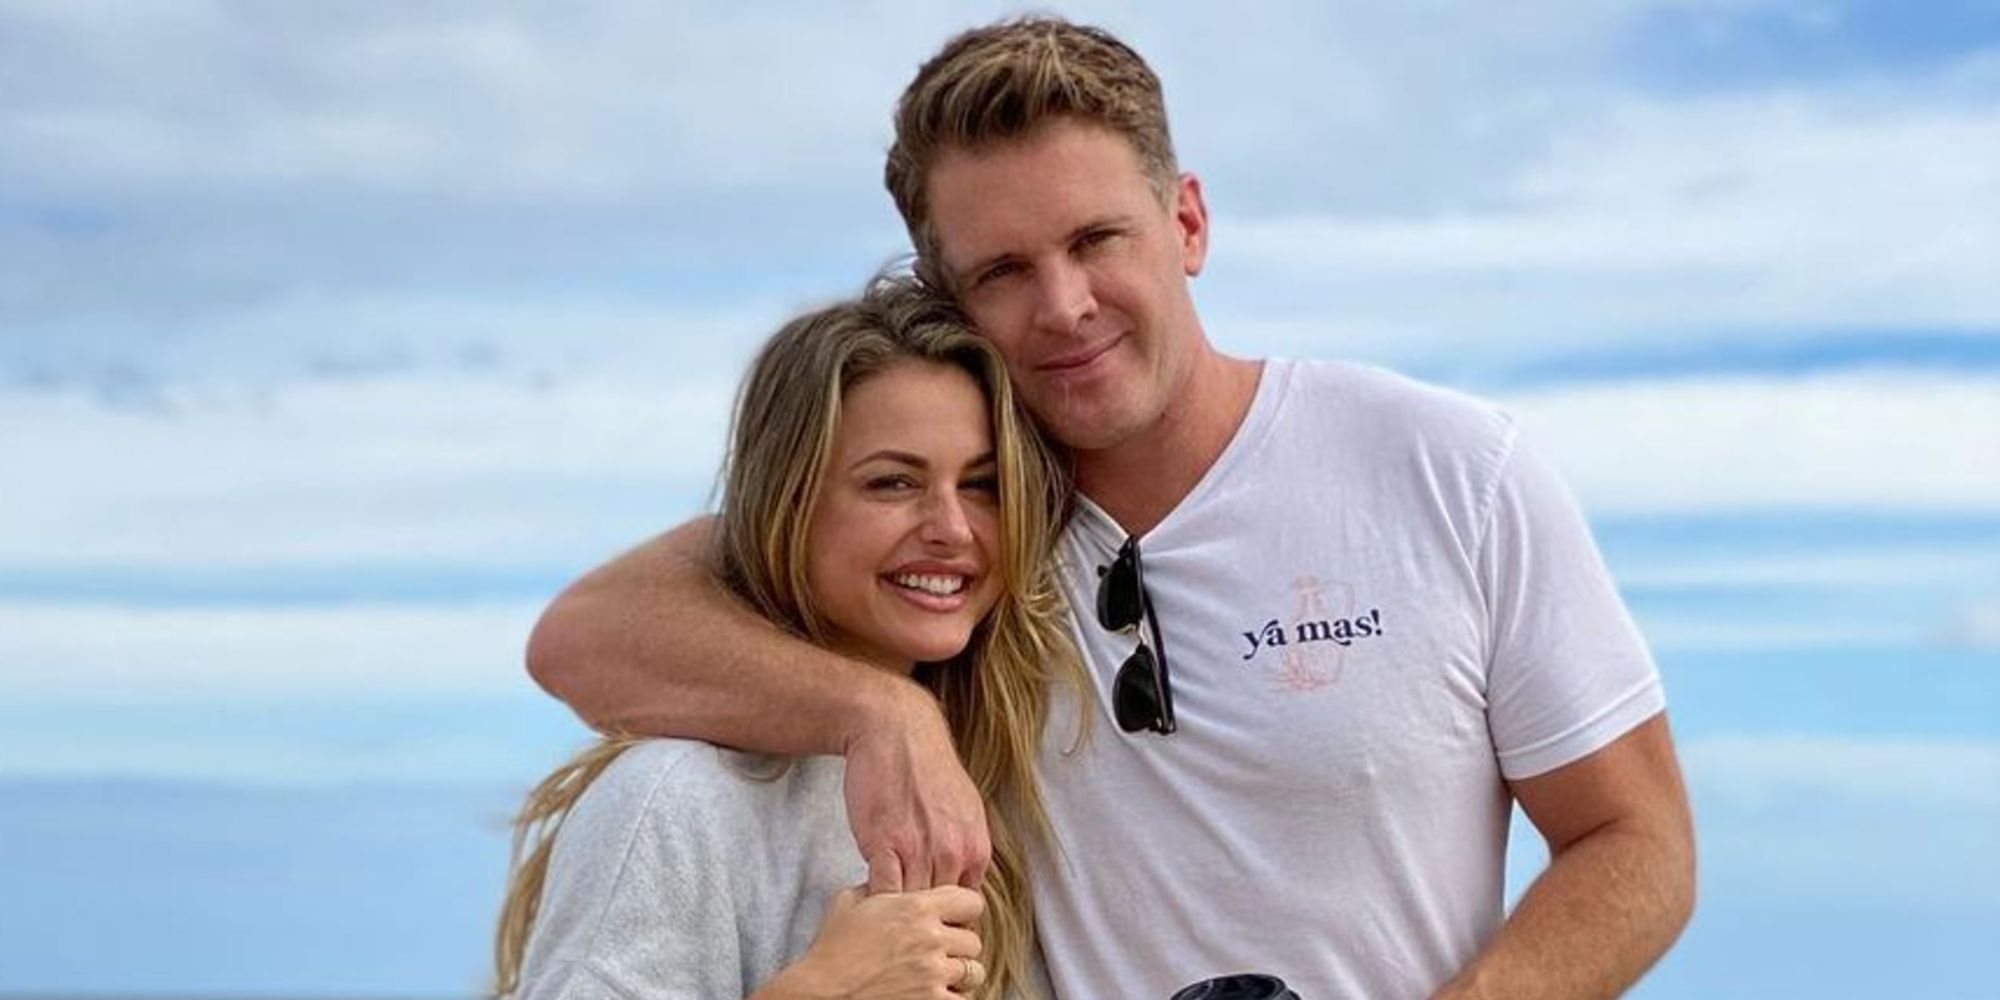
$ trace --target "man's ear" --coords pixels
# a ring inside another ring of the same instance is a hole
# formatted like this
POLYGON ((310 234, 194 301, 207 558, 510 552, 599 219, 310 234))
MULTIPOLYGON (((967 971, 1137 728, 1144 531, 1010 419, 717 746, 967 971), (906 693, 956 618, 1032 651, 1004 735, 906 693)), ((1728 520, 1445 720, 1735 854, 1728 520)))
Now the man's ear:
POLYGON ((1199 178, 1190 171, 1180 175, 1176 183, 1173 214, 1180 231, 1182 264, 1184 272, 1189 277, 1198 276, 1204 263, 1209 240, 1209 216, 1202 194, 1199 178))

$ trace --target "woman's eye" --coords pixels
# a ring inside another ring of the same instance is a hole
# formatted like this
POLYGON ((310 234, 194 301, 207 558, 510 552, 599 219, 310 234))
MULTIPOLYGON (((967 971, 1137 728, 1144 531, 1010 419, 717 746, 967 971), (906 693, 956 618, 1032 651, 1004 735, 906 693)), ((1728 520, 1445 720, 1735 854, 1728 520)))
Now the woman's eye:
POLYGON ((876 492, 898 492, 915 488, 917 484, 911 477, 900 475, 890 475, 872 478, 866 484, 868 490, 876 492))
POLYGON ((964 489, 989 495, 997 495, 999 488, 999 483, 996 476, 979 476, 968 478, 962 482, 961 487, 964 489))

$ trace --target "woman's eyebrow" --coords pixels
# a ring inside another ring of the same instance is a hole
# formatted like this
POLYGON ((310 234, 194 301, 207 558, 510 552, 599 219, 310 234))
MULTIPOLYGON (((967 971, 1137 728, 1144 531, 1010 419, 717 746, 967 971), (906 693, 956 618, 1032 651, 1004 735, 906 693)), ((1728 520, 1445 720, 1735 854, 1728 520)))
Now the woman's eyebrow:
POLYGON ((929 462, 920 455, 894 449, 879 449, 858 459, 850 465, 850 470, 875 461, 882 460, 894 462, 920 469, 928 468, 929 462))
MULTIPOLYGON (((889 461, 919 469, 928 469, 931 463, 921 455, 894 449, 879 449, 858 459, 849 466, 851 470, 875 461, 889 461)), ((989 450, 974 457, 963 466, 968 469, 997 464, 997 453, 989 450)))

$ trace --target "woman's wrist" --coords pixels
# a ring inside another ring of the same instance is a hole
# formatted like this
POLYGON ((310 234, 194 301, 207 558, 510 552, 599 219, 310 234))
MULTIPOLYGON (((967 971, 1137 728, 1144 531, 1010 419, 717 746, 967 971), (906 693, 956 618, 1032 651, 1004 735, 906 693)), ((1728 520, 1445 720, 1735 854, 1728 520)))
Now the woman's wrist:
POLYGON ((816 978, 803 966, 805 959, 782 970, 745 1000, 838 1000, 836 994, 820 988, 816 978))

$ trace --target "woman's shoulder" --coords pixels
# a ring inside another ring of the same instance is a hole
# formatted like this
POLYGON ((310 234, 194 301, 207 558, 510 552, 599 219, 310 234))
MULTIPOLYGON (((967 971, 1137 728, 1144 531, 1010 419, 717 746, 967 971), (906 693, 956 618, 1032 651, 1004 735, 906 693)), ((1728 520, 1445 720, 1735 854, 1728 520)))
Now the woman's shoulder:
POLYGON ((566 824, 587 824, 602 820, 712 816, 715 811, 727 809, 741 780, 724 759, 725 750, 701 741, 663 738, 642 740, 627 747, 605 767, 579 799, 566 824), (672 801, 672 810, 654 808, 660 801, 672 801))
POLYGON ((564 827, 613 827, 628 835, 641 826, 685 836, 739 836, 743 824, 772 819, 767 813, 803 798, 816 799, 830 794, 839 801, 839 759, 799 758, 741 752, 700 741, 664 738, 637 741, 619 754, 580 797, 564 827))
POLYGON ((659 739, 637 742, 625 748, 594 777, 562 819, 551 862, 550 882, 590 898, 609 898, 625 886, 652 885, 672 871, 700 869, 726 849, 728 838, 748 821, 738 782, 719 759, 718 747, 698 741, 659 739))

